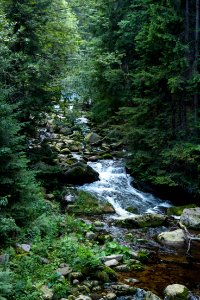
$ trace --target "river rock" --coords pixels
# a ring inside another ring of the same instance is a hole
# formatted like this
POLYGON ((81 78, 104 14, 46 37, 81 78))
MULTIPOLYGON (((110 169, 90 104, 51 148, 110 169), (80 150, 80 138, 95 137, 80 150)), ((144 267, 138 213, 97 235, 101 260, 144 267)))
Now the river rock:
POLYGON ((126 284, 120 283, 116 284, 115 284, 111 286, 115 293, 121 295, 127 294, 125 295, 131 294, 135 294, 136 290, 137 289, 126 284))
POLYGON ((122 264, 124 265, 120 265, 115 267, 115 271, 122 272, 127 272, 131 271, 131 267, 126 264, 122 264))
POLYGON ((132 217, 124 218, 126 219, 121 219, 116 221, 118 225, 121 225, 122 227, 133 228, 153 227, 155 227, 162 226, 165 222, 167 217, 165 215, 157 214, 144 214, 142 215, 136 215, 132 217))
POLYGON ((165 299, 166 300, 185 300, 189 299, 190 293, 188 289, 188 288, 183 285, 177 284, 171 284, 173 285, 168 285, 164 291, 165 299))
POLYGON ((180 218, 181 223, 185 225, 186 227, 198 230, 200 230, 200 209, 199 207, 195 207, 197 208, 184 209, 183 214, 181 216, 181 220, 180 218))
POLYGON ((53 297, 53 290, 49 288, 48 287, 47 285, 43 285, 41 288, 41 292, 43 293, 43 299, 51 300, 53 297))
POLYGON ((63 154, 69 154, 70 152, 71 151, 67 148, 65 148, 61 150, 60 153, 63 154))
POLYGON ((114 293, 109 293, 103 298, 106 300, 113 300, 117 298, 117 295, 114 293))
POLYGON ((96 240, 97 236, 94 232, 87 232, 86 235, 86 239, 91 240, 96 240))
POLYGON ((64 264, 60 266, 61 267, 57 269, 56 272, 61 274, 62 276, 66 276, 72 272, 72 270, 68 265, 64 264))
POLYGON ((87 183, 91 183, 95 181, 99 180, 99 174, 91 167, 86 164, 79 162, 70 166, 70 169, 62 176, 62 180, 66 183, 78 185, 81 185, 87 183))
POLYGON ((166 245, 175 247, 179 247, 184 245, 185 239, 184 233, 182 229, 178 229, 170 232, 163 232, 158 235, 158 239, 161 243, 166 245))
POLYGON ((102 141, 102 137, 99 135, 93 132, 92 132, 88 134, 87 134, 85 138, 85 141, 90 143, 92 145, 97 144, 102 141))
POLYGON ((22 252, 26 252, 26 253, 30 252, 31 248, 31 245, 27 244, 16 244, 17 250, 17 252, 22 253, 22 252))
POLYGON ((75 299, 78 300, 91 300, 93 299, 89 297, 84 295, 80 295, 75 299))
POLYGON ((72 129, 67 127, 61 127, 60 129, 59 127, 59 132, 64 135, 68 135, 72 134, 72 129))
POLYGON ((117 255, 114 254, 112 255, 101 257, 101 260, 104 262, 112 260, 115 260, 119 262, 120 261, 123 259, 123 254, 115 254, 117 255))
POLYGON ((108 260, 103 263, 108 267, 113 267, 118 265, 119 263, 120 262, 115 259, 110 259, 112 260, 108 260))
POLYGON ((96 162, 98 159, 98 157, 96 156, 92 156, 87 159, 92 162, 96 162))
POLYGON ((160 298, 156 295, 149 291, 144 291, 146 290, 140 289, 138 288, 134 297, 134 299, 143 300, 161 300, 161 298, 160 298))

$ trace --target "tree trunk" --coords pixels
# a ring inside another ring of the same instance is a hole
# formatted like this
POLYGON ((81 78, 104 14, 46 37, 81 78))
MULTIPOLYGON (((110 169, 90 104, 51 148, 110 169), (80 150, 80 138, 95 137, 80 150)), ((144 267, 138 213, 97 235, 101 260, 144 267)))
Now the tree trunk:
MULTIPOLYGON (((196 0, 196 13, 195 30, 195 48, 194 63, 193 68, 194 74, 198 72, 198 65, 199 47, 199 16, 200 0, 196 0)), ((198 94, 196 90, 194 97, 194 115, 195 123, 197 123, 198 115, 198 94)))

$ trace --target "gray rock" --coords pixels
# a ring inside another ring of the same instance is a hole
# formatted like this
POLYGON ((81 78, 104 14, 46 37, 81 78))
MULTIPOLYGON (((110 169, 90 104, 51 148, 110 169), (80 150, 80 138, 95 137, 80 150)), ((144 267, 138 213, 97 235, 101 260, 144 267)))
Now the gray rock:
POLYGON ((74 279, 72 283, 74 285, 78 285, 80 283, 78 279, 74 279))
POLYGON ((170 232, 163 232, 158 235, 158 239, 162 244, 174 247, 180 247, 184 245, 185 238, 184 233, 182 229, 178 229, 170 232))
POLYGON ((113 300, 117 298, 117 295, 114 293, 108 293, 104 298, 104 299, 109 300, 113 300))
POLYGON ((123 259, 123 254, 114 254, 112 255, 101 257, 101 260, 104 262, 112 260, 115 260, 119 262, 120 261, 123 259))
POLYGON ((168 285, 164 291, 165 299, 168 300, 186 300, 188 299, 190 295, 190 290, 189 292, 188 288, 183 285, 177 284, 171 284, 173 285, 168 285))
POLYGON ((53 297, 53 290, 48 288, 48 286, 44 285, 41 287, 41 291, 43 294, 43 299, 51 300, 53 297))
POLYGON ((139 256, 138 252, 134 251, 132 251, 129 253, 131 257, 137 259, 139 256))
POLYGON ((134 278, 128 278, 124 280, 128 283, 137 283, 140 281, 138 279, 134 278))
POLYGON ((161 300, 158 296, 149 291, 146 291, 142 289, 137 288, 139 289, 136 289, 136 293, 134 297, 134 299, 145 300, 161 300))
POLYGON ((30 252, 31 248, 32 247, 28 244, 16 244, 16 245, 18 252, 30 252))
POLYGON ((72 132, 71 128, 63 127, 61 128, 60 129, 60 133, 65 135, 69 135, 73 133, 72 132))
POLYGON ((50 200, 54 199, 54 195, 52 194, 46 194, 46 198, 49 200, 50 200))
POLYGON ((186 227, 198 230, 200 230, 200 208, 198 207, 196 208, 184 209, 183 214, 181 216, 181 220, 180 218, 181 223, 185 225, 186 227))
POLYGON ((91 300, 93 299, 89 297, 84 295, 80 295, 75 299, 78 300, 91 300))
POLYGON ((116 271, 121 272, 127 272, 131 271, 131 267, 125 264, 117 266, 115 268, 116 271))
POLYGON ((61 264, 61 267, 56 270, 56 272, 61 274, 62 276, 66 276, 72 272, 72 269, 67 265, 62 266, 61 264))
POLYGON ((134 294, 136 292, 136 288, 130 286, 126 284, 119 283, 111 286, 115 293, 118 294, 134 294))
POLYGON ((45 264, 49 264, 51 262, 46 258, 41 257, 39 258, 42 263, 45 264))
POLYGON ((86 234, 86 238, 89 240, 94 240, 98 237, 97 236, 94 232, 87 232, 86 234))
POLYGON ((110 259, 112 260, 108 260, 103 263, 108 267, 113 267, 118 265, 119 263, 120 262, 115 259, 110 259))
POLYGON ((103 227, 107 224, 105 223, 100 221, 96 221, 92 224, 94 224, 94 226, 99 227, 103 227))
POLYGON ((99 135, 93 132, 89 133, 87 136, 86 134, 85 141, 90 143, 92 145, 97 144, 102 141, 102 137, 99 135))

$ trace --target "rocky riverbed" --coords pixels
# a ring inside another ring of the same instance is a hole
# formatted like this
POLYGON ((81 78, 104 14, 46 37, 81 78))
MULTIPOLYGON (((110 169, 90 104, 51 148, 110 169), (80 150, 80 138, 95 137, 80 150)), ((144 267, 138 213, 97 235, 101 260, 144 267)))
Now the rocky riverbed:
MULTIPOLYGON (((171 203, 163 202, 152 195, 144 193, 133 188, 129 177, 126 173, 121 159, 124 155, 122 144, 108 140, 89 128, 88 121, 85 117, 78 118, 74 129, 66 127, 63 121, 62 125, 57 125, 58 114, 53 114, 47 125, 47 130, 41 130, 40 137, 42 141, 47 140, 49 145, 57 151, 58 155, 56 162, 63 170, 61 179, 64 184, 69 187, 62 200, 65 214, 74 214, 84 222, 91 225, 91 230, 86 233, 85 239, 92 244, 98 243, 103 246, 107 243, 115 254, 110 256, 101 257, 102 262, 114 272, 112 280, 107 283, 106 274, 101 274, 98 280, 91 278, 87 280, 80 274, 74 275, 72 270, 63 276, 71 276, 74 287, 74 293, 68 297, 69 300, 112 299, 168 299, 200 299, 200 282, 199 278, 200 268, 199 234, 200 230, 200 209, 196 207, 190 208, 178 208, 177 210, 181 216, 176 216, 176 210, 170 211, 171 203), (75 199, 77 191, 92 194, 92 200, 88 201, 89 195, 85 203, 77 203, 75 199), (113 161, 117 165, 118 171, 109 173, 109 167, 113 167, 113 161), (118 190, 120 186, 123 190, 119 197, 118 190), (117 183, 113 177, 118 177, 117 183), (108 179, 112 179, 110 185, 108 179)), ((46 299, 52 299, 47 294, 46 299)))

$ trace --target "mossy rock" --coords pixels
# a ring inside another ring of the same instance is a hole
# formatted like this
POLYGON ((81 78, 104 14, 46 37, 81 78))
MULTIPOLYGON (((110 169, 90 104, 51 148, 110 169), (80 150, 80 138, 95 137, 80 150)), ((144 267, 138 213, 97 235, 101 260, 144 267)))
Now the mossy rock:
POLYGON ((144 214, 142 215, 138 215, 131 217, 130 217, 123 219, 116 220, 116 222, 119 226, 129 228, 139 228, 152 227, 156 227, 161 226, 165 223, 166 219, 166 216, 159 214, 144 214))
POLYGON ((183 212, 184 209, 187 208, 195 208, 198 206, 194 204, 188 204, 190 205, 179 206, 171 207, 167 209, 167 215, 172 215, 181 216, 183 212))
POLYGON ((68 171, 64 174, 63 175, 62 179, 65 183, 72 184, 81 185, 87 183, 91 183, 95 181, 99 180, 99 175, 96 171, 86 164, 79 162, 74 164, 73 164, 68 171))
POLYGON ((167 286, 164 292, 165 298, 167 300, 185 300, 189 299, 190 292, 189 292, 188 288, 183 285, 177 284, 174 284, 167 286))
POLYGON ((99 155, 98 158, 103 159, 112 159, 113 158, 112 154, 108 153, 106 153, 99 155))
POLYGON ((103 282, 107 282, 116 280, 117 276, 117 274, 114 270, 109 267, 105 266, 103 266, 102 269, 97 271, 94 275, 97 279, 103 282))
POLYGON ((101 203, 92 195, 84 191, 79 191, 77 198, 73 206, 69 211, 75 214, 97 215, 99 215, 107 213, 111 213, 115 212, 115 211, 111 204, 107 203, 101 203))
POLYGON ((95 278, 96 278, 100 281, 105 283, 110 281, 109 275, 103 270, 99 271, 98 271, 94 274, 95 278))

